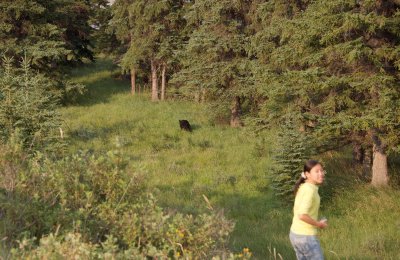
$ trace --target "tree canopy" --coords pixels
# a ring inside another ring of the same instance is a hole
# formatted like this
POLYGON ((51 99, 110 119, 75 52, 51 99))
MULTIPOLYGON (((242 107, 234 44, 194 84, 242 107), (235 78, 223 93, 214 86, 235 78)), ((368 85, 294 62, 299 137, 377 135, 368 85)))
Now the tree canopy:
POLYGON ((399 140, 397 130, 400 125, 398 108, 399 103, 400 25, 399 1, 361 1, 345 0, 323 1, 286 1, 280 0, 236 1, 135 1, 121 0, 115 2, 113 21, 116 32, 125 49, 121 63, 123 67, 135 66, 139 69, 145 69, 155 62, 169 62, 173 60, 176 65, 169 75, 172 85, 185 97, 210 104, 216 117, 227 122, 229 117, 232 126, 240 126, 244 122, 262 128, 282 123, 283 118, 289 114, 296 118, 293 123, 315 141, 315 149, 320 152, 337 149, 348 144, 355 144, 385 154, 399 150, 399 140))

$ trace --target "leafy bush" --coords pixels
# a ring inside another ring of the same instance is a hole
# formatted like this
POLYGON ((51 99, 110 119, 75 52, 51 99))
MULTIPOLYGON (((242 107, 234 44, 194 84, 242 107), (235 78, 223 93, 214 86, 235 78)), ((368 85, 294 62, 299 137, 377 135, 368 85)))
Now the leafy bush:
MULTIPOLYGON (((120 249, 117 243, 117 239, 112 236, 108 236, 106 240, 99 244, 95 244, 88 242, 84 242, 80 233, 68 233, 64 236, 60 236, 56 234, 51 234, 43 238, 39 242, 39 246, 36 246, 35 239, 25 239, 19 242, 19 249, 13 249, 11 255, 13 259, 90 259, 149 259, 149 255, 142 252, 137 248, 120 249)), ((250 259, 252 255, 248 248, 244 248, 242 252, 237 254, 227 253, 222 253, 218 255, 215 255, 211 258, 215 260, 222 259, 230 260, 239 259, 250 259)), ((176 252, 172 255, 165 255, 160 251, 153 250, 153 255, 163 259, 167 258, 174 259, 191 259, 193 258, 187 255, 182 255, 178 252, 176 252)), ((197 257, 197 259, 207 257, 203 256, 197 257)))
POLYGON ((233 228, 233 223, 225 218, 222 212, 213 211, 197 216, 168 212, 159 207, 154 197, 146 192, 144 177, 127 169, 127 159, 119 151, 111 151, 100 155, 84 152, 58 160, 53 160, 42 154, 38 154, 33 158, 25 160, 26 155, 20 150, 5 145, 1 150, 0 159, 0 177, 4 180, 1 187, 0 206, 3 212, 2 223, 2 233, 10 241, 20 240, 20 250, 14 249, 13 253, 15 257, 27 258, 60 257, 102 258, 105 251, 101 249, 104 244, 109 244, 112 236, 112 243, 117 251, 124 254, 151 257, 176 257, 203 258, 227 252, 226 245, 229 234, 233 228), (59 239, 50 234, 59 227, 59 239), (38 248, 34 238, 40 241, 38 248))

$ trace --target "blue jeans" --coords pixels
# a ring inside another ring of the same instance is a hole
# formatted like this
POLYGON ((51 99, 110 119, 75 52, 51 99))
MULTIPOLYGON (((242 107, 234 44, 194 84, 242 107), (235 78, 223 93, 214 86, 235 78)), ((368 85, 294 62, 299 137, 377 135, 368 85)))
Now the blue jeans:
POLYGON ((299 235, 292 232, 290 232, 289 237, 292 245, 295 251, 297 259, 300 260, 322 260, 324 259, 322 250, 320 244, 320 243, 317 237, 313 235, 299 235))

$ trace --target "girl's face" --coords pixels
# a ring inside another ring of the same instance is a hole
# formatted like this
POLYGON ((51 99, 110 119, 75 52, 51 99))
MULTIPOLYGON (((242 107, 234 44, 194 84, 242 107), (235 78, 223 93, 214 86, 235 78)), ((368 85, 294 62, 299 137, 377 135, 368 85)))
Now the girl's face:
POLYGON ((322 184, 324 182, 325 172, 320 164, 317 164, 317 165, 313 167, 310 171, 311 172, 305 172, 306 178, 307 176, 306 182, 308 182, 313 184, 318 185, 322 184))

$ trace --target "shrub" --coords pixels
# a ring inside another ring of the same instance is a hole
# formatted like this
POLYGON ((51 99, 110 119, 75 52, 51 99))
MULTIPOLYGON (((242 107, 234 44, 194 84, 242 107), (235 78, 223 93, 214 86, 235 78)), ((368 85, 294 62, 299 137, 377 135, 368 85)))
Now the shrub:
POLYGON ((42 154, 38 154, 28 160, 19 160, 25 156, 22 151, 5 147, 2 151, 0 163, 0 177, 12 176, 13 189, 3 182, 0 206, 3 212, 2 225, 4 229, 2 233, 11 241, 19 240, 21 249, 14 249, 13 253, 15 257, 28 258, 65 257, 79 257, 84 259, 99 258, 111 252, 102 250, 103 244, 110 244, 110 236, 118 254, 132 254, 145 257, 176 257, 203 258, 228 252, 226 248, 228 237, 233 228, 233 223, 225 218, 222 212, 214 211, 196 216, 168 212, 159 207, 154 197, 146 192, 143 176, 129 171, 126 158, 119 151, 112 151, 100 155, 84 152, 58 160, 51 159, 42 154), (49 234, 60 226, 57 236, 49 234), (16 158, 7 162, 10 157, 16 158))

